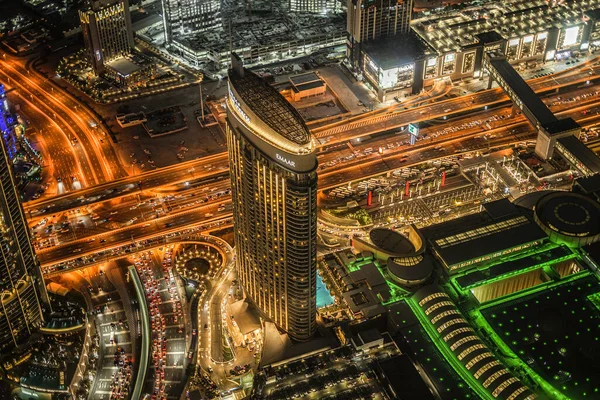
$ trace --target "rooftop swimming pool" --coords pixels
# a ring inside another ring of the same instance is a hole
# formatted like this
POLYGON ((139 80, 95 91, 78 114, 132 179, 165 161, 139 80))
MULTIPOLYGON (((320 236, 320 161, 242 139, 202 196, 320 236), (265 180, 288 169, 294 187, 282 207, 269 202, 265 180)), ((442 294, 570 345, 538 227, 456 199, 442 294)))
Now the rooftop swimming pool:
POLYGON ((330 293, 327 289, 321 277, 320 273, 317 273, 317 289, 316 298, 317 308, 325 307, 334 303, 334 300, 330 293))

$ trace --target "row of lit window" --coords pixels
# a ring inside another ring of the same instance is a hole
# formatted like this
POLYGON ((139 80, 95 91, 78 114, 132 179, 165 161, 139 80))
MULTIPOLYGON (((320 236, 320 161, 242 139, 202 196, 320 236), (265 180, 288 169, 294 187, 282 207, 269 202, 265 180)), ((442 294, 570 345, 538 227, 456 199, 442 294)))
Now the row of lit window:
POLYGON ((474 341, 478 341, 479 339, 478 337, 473 335, 470 335, 466 337, 461 339, 455 343, 450 346, 450 349, 453 351, 460 347, 462 345, 468 342, 474 341))
MULTIPOLYGON (((527 390, 528 389, 524 386, 522 386, 518 388, 509 396, 508 396, 506 400, 515 400, 519 395, 527 390)), ((530 395, 527 399, 531 398, 531 396, 530 395)))
POLYGON ((449 327, 457 324, 462 323, 464 324, 465 322, 463 318, 456 318, 454 319, 449 321, 443 324, 439 327, 437 329, 438 333, 440 333, 449 327))
POLYGON ((425 303, 426 303, 431 300, 438 298, 445 297, 443 298, 448 298, 447 294, 442 292, 436 292, 438 293, 431 294, 427 296, 418 303, 421 308, 425 303))
POLYGON ((506 369, 503 369, 496 372, 486 379, 483 383, 484 388, 488 388, 495 380, 502 376, 509 373, 508 372, 506 369))
POLYGON ((518 380, 518 379, 514 377, 512 377, 510 378, 499 385, 492 393, 493 396, 496 397, 505 389, 512 384, 519 381, 518 380))
POLYGON ((460 360, 464 359, 467 356, 474 351, 481 349, 486 349, 485 345, 484 345, 480 343, 471 346, 465 350, 460 353, 457 357, 460 360))
POLYGON ((436 245, 442 248, 444 248, 468 241, 474 238, 480 238, 529 223, 529 221, 524 215, 504 221, 501 221, 487 226, 474 229, 444 238, 436 240, 436 245))
POLYGON ((434 304, 425 310, 425 314, 428 315, 435 311, 436 310, 442 307, 449 306, 454 306, 454 303, 450 301, 446 300, 434 304))
POLYGON ((454 337, 460 334, 469 332, 473 332, 472 328, 470 327, 462 327, 451 332, 445 336, 443 337, 443 341, 446 342, 447 342, 454 337))
POLYGON ((488 351, 486 352, 481 354, 476 356, 476 357, 469 361, 466 365, 467 370, 469 370, 476 364, 482 360, 486 358, 493 358, 493 355, 488 351))
POLYGON ((438 321, 447 316, 452 315, 460 315, 459 312, 453 309, 452 310, 448 310, 441 313, 433 318, 431 321, 432 324, 436 324, 438 321))
POLYGON ((494 360, 487 363, 476 371, 473 376, 477 379, 492 367, 500 365, 499 361, 495 360, 494 360))

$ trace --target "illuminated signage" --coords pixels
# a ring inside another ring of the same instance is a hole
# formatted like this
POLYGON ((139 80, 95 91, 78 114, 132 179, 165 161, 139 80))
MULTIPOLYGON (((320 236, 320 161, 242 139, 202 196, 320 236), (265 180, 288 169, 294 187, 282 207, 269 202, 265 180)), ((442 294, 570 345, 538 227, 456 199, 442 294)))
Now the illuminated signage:
POLYGON ((292 167, 296 167, 296 165, 295 161, 286 159, 286 158, 281 155, 277 153, 276 154, 276 159, 292 167))
POLYGON ((404 72, 415 69, 414 68, 414 64, 409 64, 402 66, 398 68, 398 72, 404 72))
POLYGON ((409 136, 410 142, 410 144, 413 145, 416 143, 416 138, 417 138, 419 134, 419 127, 411 123, 408 126, 408 130, 410 137, 409 136))
POLYGON ((243 111, 241 106, 239 102, 232 92, 231 88, 229 88, 229 95, 230 101, 239 116, 241 116, 247 123, 251 123, 250 117, 243 111))
POLYGON ((101 61, 101 55, 100 50, 96 50, 96 53, 95 51, 97 61, 101 61))

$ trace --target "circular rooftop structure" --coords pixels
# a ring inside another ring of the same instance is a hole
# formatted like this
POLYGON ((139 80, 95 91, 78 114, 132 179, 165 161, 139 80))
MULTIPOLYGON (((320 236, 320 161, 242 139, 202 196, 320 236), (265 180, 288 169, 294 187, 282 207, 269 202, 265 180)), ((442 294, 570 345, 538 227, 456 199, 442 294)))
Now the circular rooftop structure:
POLYGON ((553 241, 564 243, 572 247, 579 247, 600 240, 600 204, 589 198, 579 194, 568 192, 553 192, 540 198, 535 207, 535 219, 538 224, 549 236, 553 241))
POLYGON ((402 234, 392 230, 383 228, 375 228, 370 231, 370 239, 374 245, 386 252, 398 255, 408 254, 415 252, 415 248, 408 238, 403 235, 402 234))
POLYGON ((386 255, 389 277, 398 284, 407 287, 412 287, 422 284, 428 280, 433 271, 433 264, 431 258, 424 253, 424 241, 420 234, 417 230, 412 230, 408 237, 398 232, 389 229, 381 228, 376 228, 370 231, 370 239, 375 248, 376 253, 380 252, 386 255))

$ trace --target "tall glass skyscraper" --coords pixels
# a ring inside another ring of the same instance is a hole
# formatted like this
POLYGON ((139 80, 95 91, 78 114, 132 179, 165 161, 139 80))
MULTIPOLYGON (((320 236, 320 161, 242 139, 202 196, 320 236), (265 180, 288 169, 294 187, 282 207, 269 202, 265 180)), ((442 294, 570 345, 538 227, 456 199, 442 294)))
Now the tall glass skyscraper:
MULTIPOLYGON (((43 321, 40 297, 47 301, 47 296, 39 264, 31 244, 30 236, 23 209, 19 200, 18 189, 13 177, 12 167, 7 154, 4 140, 0 140, 0 350, 11 347, 25 339, 39 327, 43 321)), ((0 121, 7 121, 8 107, 4 93, 4 87, 0 84, 0 121)), ((3 130, 11 128, 5 124, 0 124, 3 130)))
POLYGON ((233 55, 232 68, 229 72, 229 95, 227 101, 227 135, 234 216, 235 244, 239 277, 247 294, 266 317, 297 341, 309 341, 316 329, 316 295, 317 161, 314 142, 300 115, 279 93, 260 78, 242 66, 242 62, 237 55, 233 55))

